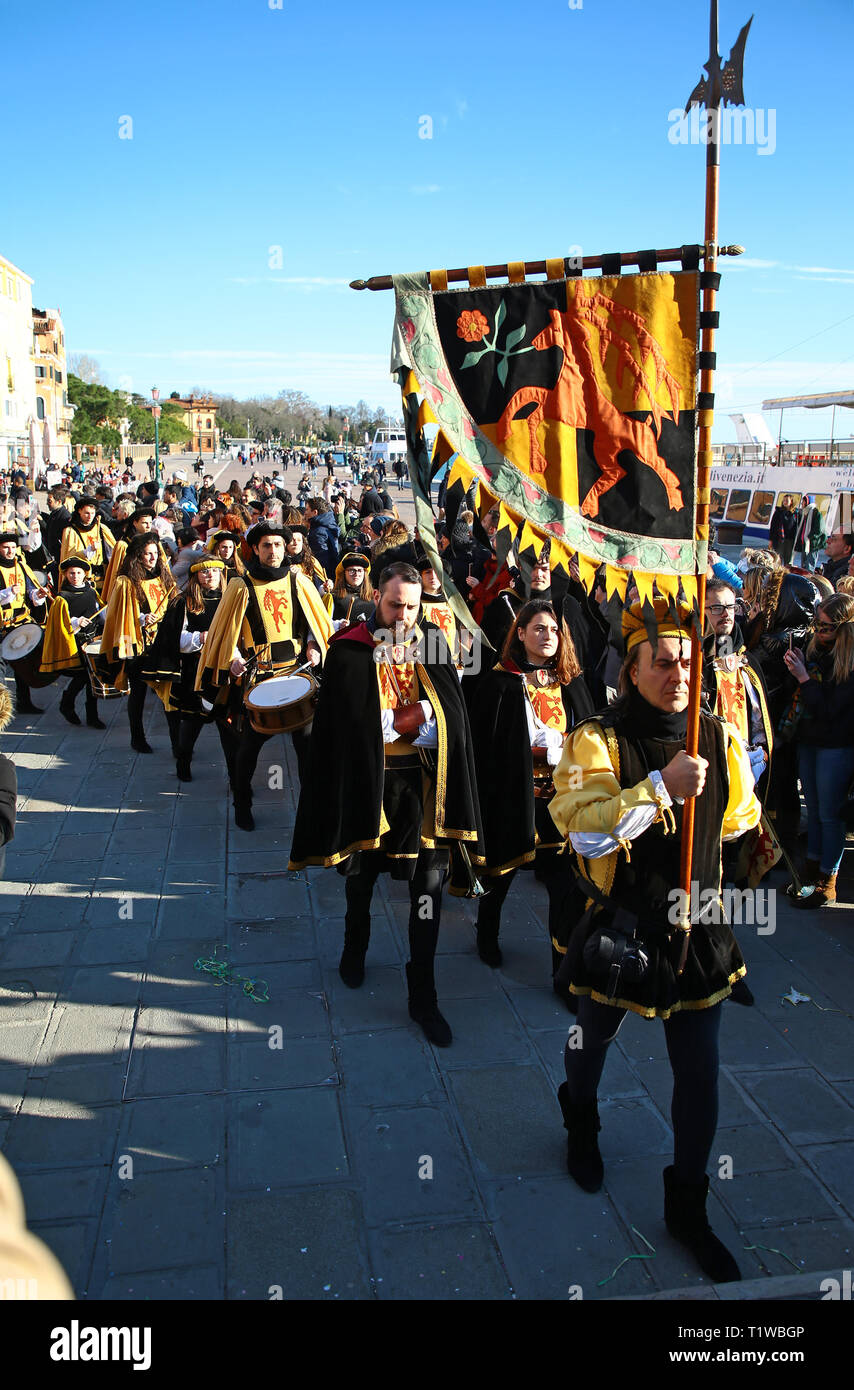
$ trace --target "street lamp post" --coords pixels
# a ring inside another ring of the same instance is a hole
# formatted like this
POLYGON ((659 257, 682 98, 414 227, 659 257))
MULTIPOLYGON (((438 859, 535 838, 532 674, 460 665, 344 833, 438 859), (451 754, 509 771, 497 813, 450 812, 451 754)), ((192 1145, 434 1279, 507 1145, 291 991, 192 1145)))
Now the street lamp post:
POLYGON ((159 388, 154 387, 151 393, 155 404, 153 408, 153 413, 155 428, 155 480, 159 489, 161 481, 161 472, 159 454, 159 420, 161 412, 161 408, 158 403, 160 396, 159 388))

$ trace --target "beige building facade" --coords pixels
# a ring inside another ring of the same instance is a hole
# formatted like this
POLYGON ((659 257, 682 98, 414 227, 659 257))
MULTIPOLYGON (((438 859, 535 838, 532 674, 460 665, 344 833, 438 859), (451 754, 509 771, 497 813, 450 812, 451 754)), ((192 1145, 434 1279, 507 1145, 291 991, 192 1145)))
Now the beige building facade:
POLYGON ((33 308, 34 367, 36 396, 36 416, 42 435, 42 450, 45 468, 63 468, 71 462, 71 424, 75 408, 69 404, 64 330, 59 309, 42 310, 33 308))
POLYGON ((7 259, 0 255, 0 471, 22 468, 31 476, 31 456, 41 465, 42 429, 37 419, 33 340, 32 279, 7 259))

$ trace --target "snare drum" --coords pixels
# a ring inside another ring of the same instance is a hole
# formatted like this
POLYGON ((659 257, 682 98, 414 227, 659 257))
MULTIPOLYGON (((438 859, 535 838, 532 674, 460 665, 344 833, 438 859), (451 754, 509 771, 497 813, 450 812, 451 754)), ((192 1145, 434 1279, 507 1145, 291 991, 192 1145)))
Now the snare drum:
POLYGON ((58 679, 59 672, 42 673, 40 669, 44 640, 44 630, 35 623, 25 623, 17 626, 7 633, 0 644, 0 654, 12 667, 18 679, 30 688, 43 688, 58 679))
POLYGON ((128 692, 118 689, 114 684, 114 670, 105 654, 100 653, 100 641, 83 644, 80 648, 89 673, 89 680, 95 697, 101 699, 119 698, 128 692))
POLYGON ((273 734, 296 731, 304 728, 312 722, 318 691, 318 683, 310 674, 302 673, 298 675, 272 676, 258 682, 246 692, 245 705, 252 729, 261 734, 273 734))

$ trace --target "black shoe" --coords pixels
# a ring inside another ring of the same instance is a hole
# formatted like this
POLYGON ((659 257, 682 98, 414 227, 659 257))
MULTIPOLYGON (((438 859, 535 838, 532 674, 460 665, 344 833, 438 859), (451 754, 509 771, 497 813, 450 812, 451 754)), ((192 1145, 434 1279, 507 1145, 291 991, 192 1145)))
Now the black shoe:
POLYGON ((450 1026, 439 1011, 433 977, 432 965, 416 965, 410 962, 405 966, 409 990, 409 999, 408 1004, 410 1017, 420 1025, 429 1041, 437 1046, 444 1047, 451 1045, 453 1035, 450 1026))
POLYGON ((746 1006, 753 1006, 755 1002, 754 995, 743 979, 740 979, 732 986, 729 998, 734 1002, 746 1006))
POLYGON ((98 717, 97 707, 91 708, 87 706, 86 713, 86 725, 91 728, 100 729, 104 729, 108 726, 98 717))
POLYGON ((503 961, 503 956, 497 941, 497 932, 493 934, 480 928, 477 934, 477 948, 480 959, 492 968, 497 968, 501 966, 503 961))
POLYGON ((346 986, 352 989, 358 988, 363 984, 365 976, 365 952, 354 948, 349 948, 345 945, 338 967, 340 977, 346 986))
POLYGON ((59 712, 66 721, 73 725, 80 726, 81 721, 74 708, 73 704, 65 704, 61 701, 59 707, 59 712))
POLYGON ((558 1089, 557 1096, 568 1135, 567 1152, 567 1170, 578 1185, 588 1193, 598 1192, 603 1184, 604 1166, 599 1148, 597 1135, 601 1128, 596 1101, 576 1104, 569 1099, 568 1084, 564 1081, 558 1089))
POLYGON ((235 821, 236 826, 242 830, 249 832, 255 830, 255 824, 250 804, 244 801, 234 803, 235 821))
POLYGON ((669 1166, 663 1173, 665 1192, 665 1222, 671 1235, 690 1250, 702 1270, 713 1283, 735 1282, 741 1280, 741 1274, 734 1258, 711 1229, 705 1212, 710 1179, 705 1174, 702 1181, 691 1183, 680 1182, 676 1179, 674 1166, 669 1166))
POLYGON ((182 754, 176 757, 176 768, 178 780, 184 782, 188 782, 192 781, 191 766, 191 758, 182 754))
POLYGON ((152 754, 154 750, 143 735, 131 738, 131 746, 134 751, 144 754, 152 754))
POLYGON ((409 1014, 412 1019, 419 1024, 430 1042, 439 1047, 446 1047, 450 1045, 453 1039, 451 1028, 440 1012, 437 1003, 417 1003, 410 997, 409 1004, 409 1014))
POLYGON ((34 705, 30 699, 24 702, 19 700, 16 705, 15 714, 41 714, 44 710, 34 705))

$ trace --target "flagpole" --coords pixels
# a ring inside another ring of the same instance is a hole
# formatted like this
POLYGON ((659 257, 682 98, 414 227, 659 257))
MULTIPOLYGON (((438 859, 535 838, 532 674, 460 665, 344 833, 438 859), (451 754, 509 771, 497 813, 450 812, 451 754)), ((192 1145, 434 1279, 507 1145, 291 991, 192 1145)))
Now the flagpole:
MULTIPOLYGON (((710 48, 707 109, 708 137, 706 150, 705 220, 703 264, 707 279, 703 289, 700 346, 701 355, 714 353, 715 332, 710 315, 715 312, 716 290, 708 283, 708 273, 716 271, 719 193, 721 92, 717 0, 710 0, 710 48)), ((696 527, 698 621, 692 631, 690 680, 686 750, 691 757, 698 757, 701 688, 702 684, 702 644, 700 635, 704 625, 710 498, 710 486, 713 409, 699 408, 696 527)), ((680 869, 681 900, 685 907, 684 934, 678 972, 684 971, 690 936, 690 905, 696 798, 686 798, 683 809, 680 869)), ((714 368, 702 365, 700 375, 700 399, 713 393, 714 368)), ((704 355, 700 360, 706 364, 715 359, 704 355)))

